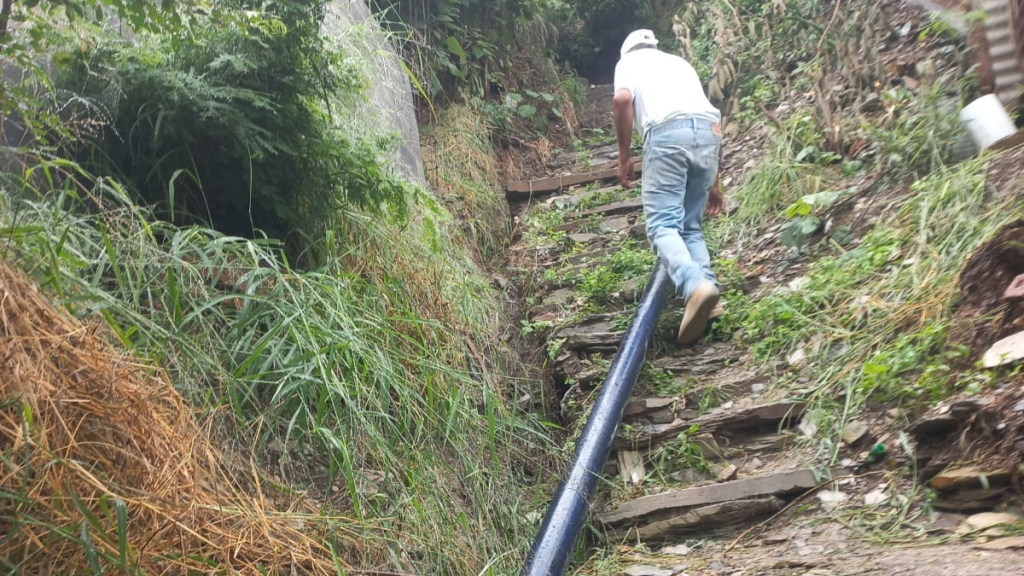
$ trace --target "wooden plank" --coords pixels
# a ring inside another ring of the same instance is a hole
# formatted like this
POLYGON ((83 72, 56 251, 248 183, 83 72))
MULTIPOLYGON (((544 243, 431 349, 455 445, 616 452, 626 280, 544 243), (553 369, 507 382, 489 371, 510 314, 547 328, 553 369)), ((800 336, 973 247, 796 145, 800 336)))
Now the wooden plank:
MULTIPOLYGON (((593 171, 585 173, 534 180, 511 182, 506 186, 506 196, 511 199, 524 199, 529 197, 557 192, 573 186, 583 185, 595 182, 617 178, 617 168, 593 171)), ((634 177, 642 176, 642 162, 635 162, 634 177)))
MULTIPOLYGON (((764 476, 746 478, 728 482, 711 484, 646 496, 624 503, 612 510, 598 515, 598 519, 603 523, 609 525, 620 525, 626 523, 634 523, 649 515, 666 513, 682 509, 707 506, 732 501, 800 493, 817 487, 822 481, 812 469, 797 469, 764 476)), ((833 478, 842 475, 845 471, 837 469, 829 472, 833 478)))

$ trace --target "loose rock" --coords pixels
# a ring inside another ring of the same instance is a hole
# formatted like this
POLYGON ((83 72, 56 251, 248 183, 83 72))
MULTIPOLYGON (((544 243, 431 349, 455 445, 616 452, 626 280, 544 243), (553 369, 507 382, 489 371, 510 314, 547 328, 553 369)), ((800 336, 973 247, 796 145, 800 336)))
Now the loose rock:
POLYGON ((738 467, 734 465, 730 464, 721 471, 716 478, 717 482, 725 482, 730 481, 736 479, 738 472, 738 467))
POLYGON ((1018 332, 995 343, 983 356, 982 363, 985 368, 991 368, 1016 362, 1024 358, 1024 332, 1018 332))
POLYGON ((1021 518, 1015 515, 1007 513, 987 512, 973 515, 966 519, 966 525, 974 530, 982 530, 1004 524, 1012 524, 1021 521, 1021 518))

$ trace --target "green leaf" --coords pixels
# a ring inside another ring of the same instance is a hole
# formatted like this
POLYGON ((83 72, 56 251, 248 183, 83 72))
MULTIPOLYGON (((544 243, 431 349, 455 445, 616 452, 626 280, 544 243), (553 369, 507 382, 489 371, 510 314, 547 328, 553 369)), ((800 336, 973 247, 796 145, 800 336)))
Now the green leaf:
POLYGON ((537 98, 541 95, 539 93, 532 90, 525 90, 525 93, 532 98, 537 98))
POLYGON ((81 539, 88 563, 94 574, 98 576, 102 575, 103 571, 99 563, 98 554, 90 538, 88 527, 89 523, 84 519, 81 524, 81 539))
POLYGON ((518 108, 518 113, 521 118, 530 118, 536 115, 537 110, 536 107, 528 104, 524 104, 518 108))
POLYGON ((785 225, 780 240, 783 244, 789 247, 798 249, 804 245, 810 237, 820 228, 821 220, 814 216, 807 216, 791 221, 785 225))
POLYGON ((447 47, 449 51, 453 54, 457 56, 461 59, 465 59, 466 54, 458 40, 453 36, 449 36, 447 39, 447 47))

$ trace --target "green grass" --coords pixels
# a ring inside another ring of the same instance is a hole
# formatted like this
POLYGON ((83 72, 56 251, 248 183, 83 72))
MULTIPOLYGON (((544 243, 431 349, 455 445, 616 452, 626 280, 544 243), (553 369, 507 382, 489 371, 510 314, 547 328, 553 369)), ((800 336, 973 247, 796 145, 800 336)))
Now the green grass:
POLYGON ((964 351, 946 344, 946 333, 958 293, 959 271, 972 252, 1006 223, 1021 216, 1021 207, 1013 201, 993 202, 985 199, 985 157, 956 166, 942 169, 912 184, 905 202, 879 217, 871 231, 856 245, 847 250, 837 248, 810 266, 804 287, 795 290, 782 286, 739 308, 744 344, 749 345, 755 364, 782 361, 799 348, 805 351, 814 383, 808 399, 826 409, 819 410, 818 428, 836 433, 869 401, 926 404, 937 401, 977 380, 951 367, 964 363, 964 351), (834 398, 845 398, 838 406, 834 398))
POLYGON ((449 224, 425 211, 420 228, 365 222, 356 214, 345 217, 348 224, 321 241, 323 251, 336 253, 322 269, 300 272, 290 267, 276 244, 228 237, 197 227, 180 228, 155 220, 111 180, 94 180, 71 163, 40 160, 25 179, 5 178, 2 208, 3 257, 24 267, 75 316, 103 320, 123 345, 167 368, 176 386, 244 443, 255 442, 257 463, 268 444, 282 443, 292 465, 282 468, 286 481, 318 492, 333 483, 341 489, 340 509, 363 520, 368 535, 382 530, 389 540, 370 546, 376 557, 360 559, 369 564, 402 567, 388 552, 405 549, 423 571, 433 573, 495 573, 512 569, 533 533, 524 518, 533 498, 520 465, 548 449, 547 438, 537 420, 512 408, 521 392, 510 357, 494 339, 474 338, 492 333, 498 321, 496 295, 451 237, 449 224), (368 473, 380 475, 381 495, 362 492, 360 478, 368 473))

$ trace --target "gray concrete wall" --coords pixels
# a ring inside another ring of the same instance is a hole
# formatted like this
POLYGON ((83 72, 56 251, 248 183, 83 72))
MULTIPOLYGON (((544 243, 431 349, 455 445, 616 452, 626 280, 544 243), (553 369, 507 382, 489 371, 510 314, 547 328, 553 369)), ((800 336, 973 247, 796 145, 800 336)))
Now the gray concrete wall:
POLYGON ((399 151, 395 159, 397 167, 408 180, 426 186, 411 82, 392 44, 373 16, 363 0, 337 0, 329 4, 322 31, 328 39, 333 39, 349 50, 356 50, 367 67, 365 71, 371 83, 367 101, 357 106, 355 121, 361 121, 367 130, 383 128, 398 133, 400 140, 399 151))

